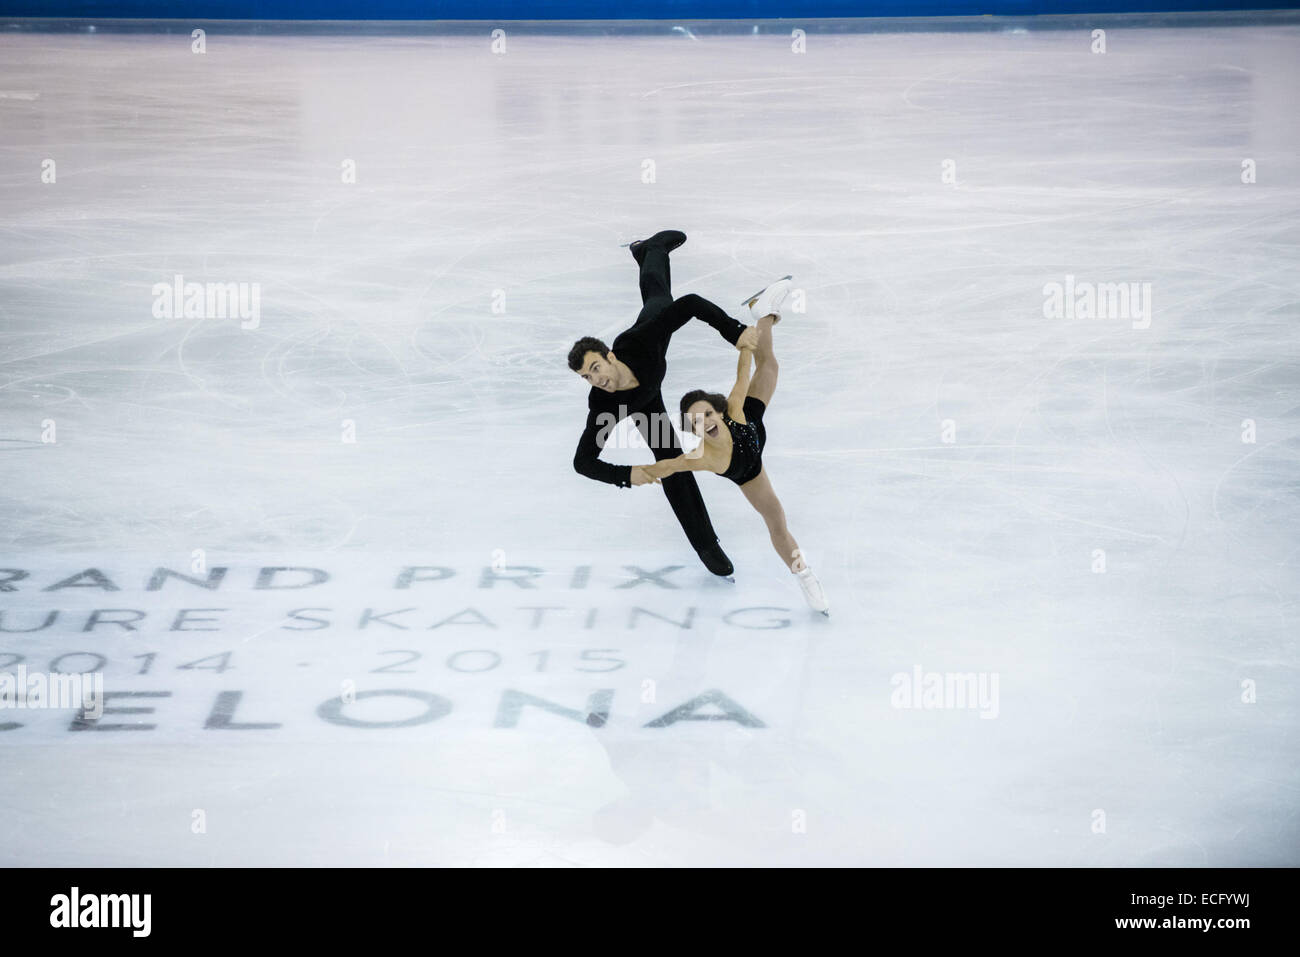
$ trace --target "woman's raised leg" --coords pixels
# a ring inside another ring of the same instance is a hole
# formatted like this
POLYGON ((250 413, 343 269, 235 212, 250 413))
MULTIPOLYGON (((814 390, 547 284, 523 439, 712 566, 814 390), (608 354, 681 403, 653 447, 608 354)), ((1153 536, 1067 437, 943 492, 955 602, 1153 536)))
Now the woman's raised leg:
POLYGON ((774 354, 772 330, 772 325, 779 317, 770 314, 759 319, 756 324, 758 335, 758 346, 754 353, 755 369, 746 395, 756 398, 768 406, 775 390, 779 372, 779 365, 774 354))

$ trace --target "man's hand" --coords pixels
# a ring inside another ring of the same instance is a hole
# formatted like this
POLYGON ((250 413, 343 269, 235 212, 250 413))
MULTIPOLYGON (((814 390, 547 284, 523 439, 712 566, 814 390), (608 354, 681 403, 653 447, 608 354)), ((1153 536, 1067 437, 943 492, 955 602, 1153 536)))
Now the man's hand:
POLYGON ((631 486, 637 486, 647 484, 659 484, 661 480, 651 474, 646 467, 640 466, 632 466, 630 476, 631 486))
POLYGON ((756 351, 759 343, 758 331, 755 327, 749 326, 742 332, 737 341, 736 346, 738 350, 743 350, 748 349, 752 351, 756 351))

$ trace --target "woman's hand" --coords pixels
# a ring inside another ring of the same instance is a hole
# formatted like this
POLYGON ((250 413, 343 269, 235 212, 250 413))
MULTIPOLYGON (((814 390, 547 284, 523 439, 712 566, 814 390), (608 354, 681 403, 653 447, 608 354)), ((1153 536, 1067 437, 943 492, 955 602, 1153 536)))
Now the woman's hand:
POLYGON ((655 476, 650 473, 650 468, 643 466, 632 466, 630 476, 631 486, 637 486, 647 484, 659 484, 662 476, 655 476))

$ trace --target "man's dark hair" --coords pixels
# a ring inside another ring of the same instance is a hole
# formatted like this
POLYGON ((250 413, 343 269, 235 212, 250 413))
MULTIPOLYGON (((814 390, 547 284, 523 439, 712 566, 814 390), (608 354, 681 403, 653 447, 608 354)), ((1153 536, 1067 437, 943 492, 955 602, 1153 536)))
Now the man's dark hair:
POLYGON ((683 431, 689 432, 686 422, 686 416, 690 406, 699 401, 705 401, 711 405, 717 413, 724 414, 727 409, 727 397, 719 393, 712 393, 705 390, 697 389, 689 392, 682 397, 680 404, 680 415, 679 424, 683 431))
POLYGON ((573 372, 580 372, 583 367, 586 352, 597 352, 602 358, 607 356, 611 349, 602 341, 594 337, 587 336, 579 339, 575 342, 568 354, 568 365, 573 372))

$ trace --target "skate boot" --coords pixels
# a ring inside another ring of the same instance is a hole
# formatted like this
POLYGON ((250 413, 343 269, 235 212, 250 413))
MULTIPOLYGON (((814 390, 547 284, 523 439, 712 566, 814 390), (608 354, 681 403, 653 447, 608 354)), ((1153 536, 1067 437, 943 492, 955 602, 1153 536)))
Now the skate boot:
POLYGON ((698 556, 711 573, 728 580, 734 582, 734 567, 718 543, 697 550, 698 556))
POLYGON ((647 239, 637 240, 624 244, 625 248, 629 248, 636 261, 640 265, 646 248, 652 245, 661 245, 670 253, 683 244, 687 238, 685 233, 675 230, 665 230, 657 233, 647 239))
POLYGON ((797 550, 792 555, 791 571, 795 574, 808 605, 814 610, 820 612, 824 615, 829 616, 829 606, 819 581, 802 557, 801 551, 797 550))
POLYGON ((752 318, 756 321, 768 315, 776 315, 775 322, 779 322, 782 307, 790 292, 792 276, 787 275, 744 300, 742 304, 747 307, 752 318))

